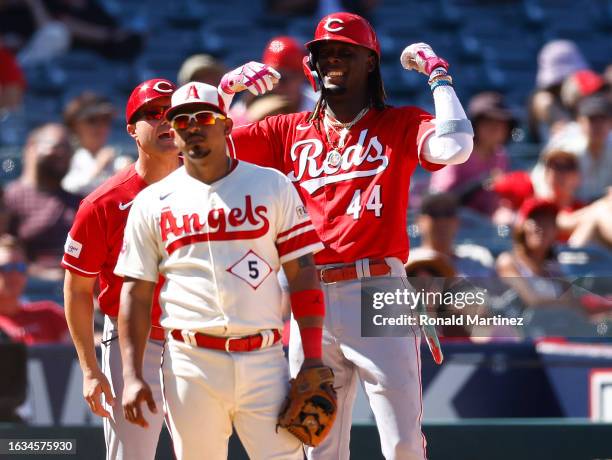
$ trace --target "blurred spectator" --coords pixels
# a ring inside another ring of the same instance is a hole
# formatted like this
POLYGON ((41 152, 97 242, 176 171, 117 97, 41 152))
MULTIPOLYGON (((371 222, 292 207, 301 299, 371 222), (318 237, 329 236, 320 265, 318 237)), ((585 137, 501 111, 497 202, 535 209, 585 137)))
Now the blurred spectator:
POLYGON ((513 247, 511 251, 501 253, 496 262, 496 269, 499 276, 516 291, 523 304, 530 307, 534 306, 555 305, 559 304, 559 298, 564 291, 563 285, 553 277, 560 277, 562 272, 556 260, 553 247, 557 235, 556 218, 558 210, 557 206, 550 201, 537 198, 529 198, 524 202, 519 211, 514 229, 513 242, 513 247))
POLYGON ((329 14, 339 11, 345 11, 355 13, 367 18, 371 12, 378 3, 378 0, 267 0, 266 5, 266 10, 272 13, 284 16, 294 16, 303 15, 319 17, 323 17, 329 14))
POLYGON ((472 98, 468 106, 468 115, 472 122, 475 134, 473 151, 468 161, 462 164, 448 166, 432 174, 430 188, 432 192, 451 192, 457 196, 461 205, 467 206, 483 214, 492 215, 498 206, 498 197, 496 193, 489 189, 489 183, 508 168, 508 161, 505 145, 511 138, 511 132, 516 122, 514 115, 506 105, 501 94, 494 92, 482 92, 472 98))
POLYGON ((603 75, 607 85, 610 87, 612 87, 612 64, 609 64, 604 70, 603 75))
POLYGON ((453 262, 446 255, 432 249, 424 247, 419 247, 417 251, 411 250, 409 259, 405 265, 406 275, 408 278, 415 277, 431 277, 450 278, 456 276, 453 262))
POLYGON ((65 191, 61 187, 61 182, 68 170, 72 152, 66 128, 58 124, 46 124, 32 131, 27 140, 24 150, 24 169, 21 177, 7 185, 4 194, 4 200, 8 215, 8 224, 9 232, 17 237, 23 242, 28 260, 33 263, 29 270, 31 274, 50 279, 60 278, 63 274, 59 264, 63 255, 63 248, 66 236, 69 231, 81 197, 65 191))
POLYGON ((539 143, 548 139, 561 126, 572 118, 561 101, 561 86, 564 79, 578 71, 588 69, 588 64, 575 43, 569 40, 553 40, 544 45, 538 56, 538 69, 536 77, 536 90, 530 98, 528 106, 528 119, 530 134, 533 142, 539 143))
POLYGON ((26 85, 25 78, 21 69, 12 53, 1 45, 0 41, 0 119, 3 112, 14 110, 20 107, 22 102, 24 90, 26 85))
POLYGON ((563 104, 573 118, 576 116, 577 106, 580 100, 585 97, 598 93, 608 91, 608 86, 602 76, 591 70, 581 70, 569 75, 563 82, 560 91, 560 97, 563 104))
POLYGON ((534 195, 534 189, 528 172, 524 171, 513 171, 497 176, 493 182, 492 189, 498 196, 498 207, 492 217, 493 222, 498 225, 512 225, 516 217, 516 213, 520 208, 524 201, 534 195))
POLYGON ((306 82, 303 69, 303 59, 305 55, 305 48, 293 38, 288 36, 279 36, 270 40, 266 47, 262 57, 262 62, 274 68, 281 73, 282 77, 271 93, 280 95, 287 99, 291 109, 288 113, 306 111, 311 111, 314 107, 319 97, 306 82))
POLYGON ((426 196, 422 201, 420 213, 417 219, 418 226, 421 237, 421 247, 411 248, 408 262, 422 259, 426 254, 437 253, 442 258, 446 258, 457 276, 486 277, 493 275, 492 267, 493 259, 489 251, 484 247, 472 244, 455 245, 455 239, 460 223, 458 215, 458 208, 456 199, 451 193, 443 193, 426 196))
POLYGON ((0 330, 4 331, 13 341, 22 342, 28 345, 54 343, 67 341, 69 337, 67 326, 62 307, 51 301, 24 302, 22 298, 27 280, 27 265, 23 249, 12 235, 0 235, 0 330))
POLYGON ((255 99, 248 107, 246 111, 246 115, 249 121, 253 122, 261 120, 269 116, 284 114, 294 113, 289 100, 281 95, 273 94, 269 94, 255 99))
MULTIPOLYGON (((569 124, 560 132, 552 138, 545 148, 544 153, 550 150, 563 150, 577 155, 579 162, 581 175, 589 180, 583 180, 577 192, 578 199, 589 202, 602 196, 606 191, 607 187, 612 186, 612 104, 609 98, 601 94, 597 94, 581 99, 577 106, 577 122, 569 124)), ((533 170, 531 175, 534 186, 538 195, 545 196, 551 194, 543 178, 544 164, 540 161, 533 170)))
POLYGON ((180 86, 192 81, 196 81, 206 83, 214 86, 218 86, 221 79, 227 70, 223 63, 212 56, 207 54, 196 54, 187 58, 182 64, 178 73, 177 81, 180 86))
POLYGON ((84 49, 93 51, 109 59, 124 60, 131 60, 139 55, 143 47, 143 36, 136 32, 123 28, 116 19, 109 14, 96 0, 46 0, 46 4, 52 17, 63 24, 69 31, 71 38, 71 48, 76 49, 84 49))
POLYGON ((558 230, 557 239, 565 243, 578 224, 578 221, 569 217, 577 210, 583 208, 585 204, 576 199, 576 192, 580 184, 581 179, 578 162, 575 154, 561 150, 550 150, 544 157, 544 177, 547 187, 550 191, 548 195, 541 198, 548 199, 554 203, 559 210, 557 217, 557 224, 558 230), (560 227, 559 222, 565 224, 560 227))
POLYGON ((55 57, 64 53, 70 47, 70 33, 65 25, 53 19, 45 3, 41 0, 2 0, 0 4, 0 37, 7 48, 16 54, 21 65, 26 66, 47 62, 55 57))
POLYGON ((91 192, 115 172, 114 163, 116 153, 113 147, 106 145, 111 131, 112 122, 115 112, 111 102, 105 98, 89 92, 85 92, 69 102, 64 111, 64 121, 74 138, 76 149, 71 160, 69 171, 62 181, 62 187, 67 191, 83 196, 91 192))
POLYGON ((558 239, 575 247, 580 247, 592 244, 600 244, 612 248, 612 192, 588 205, 576 199, 576 193, 581 181, 578 159, 573 153, 557 150, 551 150, 544 157, 544 178, 551 192, 549 199, 555 203, 559 209, 556 222, 559 230, 558 239))

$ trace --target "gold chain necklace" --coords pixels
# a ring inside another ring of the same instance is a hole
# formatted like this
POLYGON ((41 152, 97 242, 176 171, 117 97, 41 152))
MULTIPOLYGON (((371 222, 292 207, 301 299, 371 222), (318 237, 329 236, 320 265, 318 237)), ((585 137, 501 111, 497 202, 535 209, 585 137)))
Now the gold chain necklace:
POLYGON ((351 128, 360 120, 364 117, 369 110, 370 106, 365 106, 350 122, 344 123, 332 118, 325 110, 325 113, 323 122, 328 145, 333 148, 328 153, 326 161, 329 164, 334 167, 338 165, 342 159, 341 152, 344 148, 346 139, 351 128), (335 146, 331 139, 329 131, 331 129, 339 135, 339 140, 335 146), (340 132, 337 128, 341 128, 340 132))

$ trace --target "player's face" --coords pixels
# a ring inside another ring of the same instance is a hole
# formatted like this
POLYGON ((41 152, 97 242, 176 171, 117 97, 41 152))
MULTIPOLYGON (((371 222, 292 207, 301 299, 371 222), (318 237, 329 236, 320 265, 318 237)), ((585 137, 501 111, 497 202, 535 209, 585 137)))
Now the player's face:
POLYGON ((186 161, 198 161, 204 159, 217 160, 226 156, 226 137, 230 134, 232 126, 232 120, 220 114, 199 109, 195 109, 192 111, 179 114, 175 116, 171 123, 172 127, 172 133, 176 147, 184 153, 186 161))
POLYGON ((128 133, 134 138, 141 149, 146 152, 153 155, 157 154, 162 155, 177 154, 178 152, 170 133, 170 126, 164 117, 164 113, 170 106, 170 97, 161 97, 150 102, 141 107, 136 115, 134 123, 127 126, 128 133))
POLYGON ((365 48, 358 46, 341 42, 329 41, 320 44, 316 49, 317 59, 317 64, 323 80, 323 86, 326 91, 334 95, 363 91, 367 90, 367 84, 368 76, 375 68, 375 58, 372 52, 365 48))

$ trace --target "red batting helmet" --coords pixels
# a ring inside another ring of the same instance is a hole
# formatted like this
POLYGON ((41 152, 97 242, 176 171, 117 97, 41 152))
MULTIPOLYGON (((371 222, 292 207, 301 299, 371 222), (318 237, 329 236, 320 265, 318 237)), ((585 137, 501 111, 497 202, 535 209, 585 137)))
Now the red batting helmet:
POLYGON ((373 51, 380 59, 380 46, 373 28, 368 21, 359 15, 343 12, 329 14, 321 20, 316 28, 314 40, 308 42, 305 46, 311 49, 314 44, 324 41, 339 41, 364 47, 373 51))
POLYGON ((132 92, 128 100, 126 107, 126 122, 131 123, 134 115, 142 106, 151 101, 161 97, 170 97, 176 89, 176 85, 170 81, 165 79, 150 79, 138 85, 132 92))
POLYGON ((297 71, 301 71, 302 67, 302 61, 305 54, 305 50, 294 38, 287 36, 280 36, 272 39, 267 45, 263 55, 263 63, 277 69, 288 69, 297 71))

